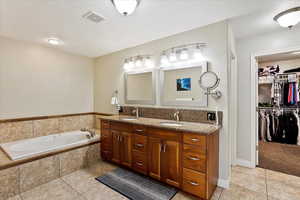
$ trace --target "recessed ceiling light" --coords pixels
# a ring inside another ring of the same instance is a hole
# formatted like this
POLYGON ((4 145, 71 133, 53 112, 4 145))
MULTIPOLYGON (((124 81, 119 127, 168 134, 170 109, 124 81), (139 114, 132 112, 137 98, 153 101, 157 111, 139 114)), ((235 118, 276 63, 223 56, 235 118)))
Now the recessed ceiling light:
POLYGON ((296 7, 287 10, 280 13, 274 17, 274 20, 279 23, 280 26, 285 27, 291 28, 300 22, 300 7, 296 7))
POLYGON ((141 0, 111 0, 112 4, 114 5, 118 12, 125 16, 131 15, 136 9, 139 4, 141 0))
POLYGON ((60 45, 64 43, 59 39, 57 38, 52 37, 54 38, 48 38, 47 41, 49 44, 53 45, 57 46, 55 45, 60 45))

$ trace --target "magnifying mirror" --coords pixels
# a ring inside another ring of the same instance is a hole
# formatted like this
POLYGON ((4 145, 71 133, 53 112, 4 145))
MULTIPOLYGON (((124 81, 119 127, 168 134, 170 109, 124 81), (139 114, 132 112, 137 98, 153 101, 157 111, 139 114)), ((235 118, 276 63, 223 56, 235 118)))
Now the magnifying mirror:
POLYGON ((201 88, 207 91, 206 93, 207 95, 211 95, 215 98, 220 98, 222 96, 221 92, 217 90, 213 92, 211 91, 217 88, 219 84, 220 80, 220 79, 216 74, 216 73, 209 71, 205 72, 200 76, 199 84, 201 88))

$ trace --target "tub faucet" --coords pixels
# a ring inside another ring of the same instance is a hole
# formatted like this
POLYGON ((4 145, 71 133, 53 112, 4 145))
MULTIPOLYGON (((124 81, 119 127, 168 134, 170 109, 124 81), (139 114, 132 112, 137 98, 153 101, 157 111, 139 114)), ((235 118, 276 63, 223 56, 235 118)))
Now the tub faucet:
POLYGON ((180 112, 178 111, 177 110, 174 114, 174 117, 177 123, 178 122, 180 121, 180 117, 179 116, 180 112))
POLYGON ((82 128, 81 131, 85 132, 89 132, 89 135, 87 136, 89 139, 95 137, 96 134, 94 130, 92 129, 86 128, 82 128))

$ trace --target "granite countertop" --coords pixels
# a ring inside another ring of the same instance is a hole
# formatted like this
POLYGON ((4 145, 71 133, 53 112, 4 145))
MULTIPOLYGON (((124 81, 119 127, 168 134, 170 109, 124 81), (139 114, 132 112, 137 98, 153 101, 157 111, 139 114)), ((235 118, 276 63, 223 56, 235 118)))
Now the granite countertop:
POLYGON ((103 116, 99 117, 100 119, 114 121, 127 123, 139 125, 143 125, 160 128, 178 131, 189 132, 197 133, 202 134, 209 134, 213 133, 221 128, 221 126, 219 126, 212 124, 204 123, 186 122, 182 121, 178 122, 183 125, 181 126, 170 126, 162 125, 161 122, 170 122, 174 123, 175 121, 160 119, 149 118, 145 118, 141 117, 135 120, 125 120, 123 119, 130 118, 134 118, 133 116, 119 115, 115 115, 111 116, 103 116))

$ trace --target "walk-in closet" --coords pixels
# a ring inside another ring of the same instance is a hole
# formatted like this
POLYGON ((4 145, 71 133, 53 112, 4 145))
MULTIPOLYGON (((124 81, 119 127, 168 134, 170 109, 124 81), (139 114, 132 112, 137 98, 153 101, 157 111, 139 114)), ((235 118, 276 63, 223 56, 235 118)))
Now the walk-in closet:
POLYGON ((299 93, 300 83, 300 52, 288 52, 258 58, 258 101, 257 114, 258 125, 257 129, 258 146, 258 166, 264 168, 281 172, 293 175, 300 176, 300 97, 299 93))

